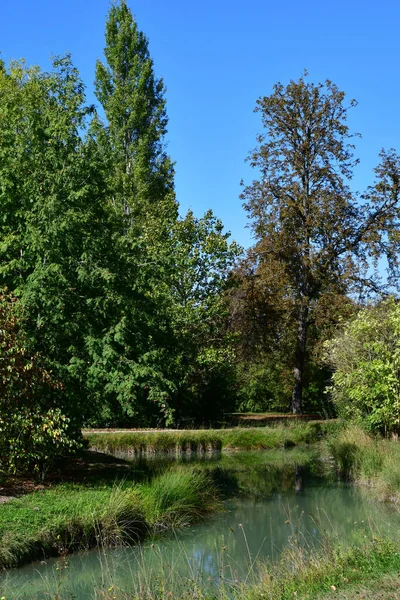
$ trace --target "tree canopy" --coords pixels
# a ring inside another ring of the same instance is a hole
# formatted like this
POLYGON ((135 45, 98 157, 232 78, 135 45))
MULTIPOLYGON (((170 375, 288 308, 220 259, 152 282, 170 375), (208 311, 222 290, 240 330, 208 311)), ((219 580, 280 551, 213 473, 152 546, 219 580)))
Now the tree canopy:
POLYGON ((125 1, 111 5, 106 26, 105 63, 97 62, 96 92, 104 110, 104 123, 93 106, 86 105, 85 87, 69 56, 54 58, 52 71, 44 72, 21 61, 1 66, 0 75, 0 199, 3 217, 0 226, 0 282, 19 298, 26 316, 22 325, 33 347, 63 386, 55 404, 78 424, 166 424, 178 415, 205 416, 201 403, 202 390, 210 387, 207 383, 210 374, 217 380, 216 365, 224 362, 223 296, 228 276, 238 250, 210 211, 201 219, 191 214, 179 219, 174 190, 173 165, 164 148, 167 120, 163 82, 155 76, 146 38, 140 31, 125 1))

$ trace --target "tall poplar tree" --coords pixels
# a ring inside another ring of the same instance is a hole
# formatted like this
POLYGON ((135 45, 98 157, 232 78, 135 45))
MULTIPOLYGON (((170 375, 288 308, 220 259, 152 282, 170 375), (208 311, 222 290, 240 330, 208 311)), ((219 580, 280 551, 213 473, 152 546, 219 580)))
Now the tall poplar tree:
POLYGON ((146 36, 138 29, 137 24, 125 0, 114 3, 110 9, 106 26, 105 63, 97 60, 95 85, 96 95, 102 106, 106 117, 106 126, 99 138, 108 157, 108 181, 111 200, 116 210, 122 210, 127 217, 129 227, 135 230, 143 221, 156 216, 163 221, 176 218, 176 207, 174 193, 173 166, 164 146, 164 139, 167 129, 165 90, 162 79, 156 78, 146 36))
POLYGON ((174 386, 164 375, 167 369, 168 356, 173 354, 169 309, 169 277, 173 269, 172 250, 172 231, 177 219, 177 207, 174 190, 174 171, 172 163, 165 150, 164 137, 167 130, 165 91, 163 81, 155 76, 146 36, 138 28, 136 22, 125 0, 112 3, 106 23, 105 62, 97 61, 95 85, 96 95, 104 110, 105 122, 95 119, 92 125, 92 133, 102 158, 107 200, 120 223, 120 227, 114 238, 121 262, 125 265, 118 281, 123 283, 119 290, 120 297, 114 304, 114 324, 109 331, 107 345, 99 349, 96 376, 118 400, 110 408, 111 418, 117 414, 120 406, 124 414, 132 416, 140 414, 142 419, 150 418, 166 393, 170 394, 174 386), (109 356, 123 357, 119 362, 109 361, 109 356))

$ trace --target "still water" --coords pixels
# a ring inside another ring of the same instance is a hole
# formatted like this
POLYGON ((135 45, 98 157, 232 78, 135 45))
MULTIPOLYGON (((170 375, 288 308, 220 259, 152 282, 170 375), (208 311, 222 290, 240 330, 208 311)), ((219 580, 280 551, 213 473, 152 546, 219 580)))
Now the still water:
POLYGON ((221 470, 227 498, 224 502, 224 510, 201 523, 146 542, 143 546, 102 551, 95 550, 70 556, 65 559, 55 559, 12 570, 0 577, 0 591, 7 599, 34 600, 54 599, 87 600, 98 597, 93 590, 121 589, 127 592, 137 593, 148 587, 166 591, 197 585, 224 584, 251 579, 266 560, 275 561, 292 547, 319 548, 328 539, 341 544, 361 543, 375 535, 384 534, 398 539, 400 530, 400 514, 393 509, 366 501, 362 493, 343 483, 329 481, 310 475, 309 470, 291 465, 278 468, 265 463, 257 466, 235 469, 235 462, 243 466, 243 457, 229 458, 229 466, 221 470))

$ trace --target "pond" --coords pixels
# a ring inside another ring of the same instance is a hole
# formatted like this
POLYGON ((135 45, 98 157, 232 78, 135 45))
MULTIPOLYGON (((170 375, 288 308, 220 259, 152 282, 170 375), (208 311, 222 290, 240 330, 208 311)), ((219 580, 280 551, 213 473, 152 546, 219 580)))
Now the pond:
MULTIPOLYGON (((0 577, 0 591, 7 599, 38 600, 53 598, 83 600, 95 598, 94 590, 121 589, 128 593, 137 593, 148 587, 163 591, 163 595, 183 587, 229 584, 236 581, 250 580, 265 561, 277 561, 283 552, 300 548, 320 548, 328 541, 342 544, 361 543, 375 535, 388 535, 395 539, 400 533, 400 514, 389 507, 368 502, 360 491, 343 483, 322 478, 312 473, 309 466, 300 466, 294 461, 269 462, 267 453, 248 453, 224 457, 213 457, 208 464, 204 458, 201 462, 202 469, 209 466, 225 497, 223 511, 194 526, 168 533, 137 547, 89 551, 12 570, 0 577)), ((167 468, 162 461, 157 464, 157 469, 167 468)))

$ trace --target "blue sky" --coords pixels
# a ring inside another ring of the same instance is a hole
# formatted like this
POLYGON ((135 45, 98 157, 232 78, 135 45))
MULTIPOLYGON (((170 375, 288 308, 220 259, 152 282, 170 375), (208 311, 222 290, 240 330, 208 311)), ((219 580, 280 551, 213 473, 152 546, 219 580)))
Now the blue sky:
MULTIPOLYGON (((150 40, 150 52, 154 60, 156 74, 163 77, 166 85, 169 121, 168 150, 176 164, 176 189, 182 215, 190 206, 198 216, 211 207, 239 243, 247 247, 251 242, 250 232, 245 227, 247 220, 239 199, 241 178, 250 183, 253 173, 243 160, 254 146, 256 134, 261 131, 260 117, 252 112, 257 98, 270 93, 275 82, 297 79, 306 67, 311 81, 331 79, 352 98, 360 102, 349 118, 351 128, 362 133, 362 139, 357 142, 357 154, 361 160, 353 182, 355 189, 361 190, 373 181, 373 171, 381 148, 397 147, 400 153, 400 80, 399 73, 400 39, 398 28, 400 21, 400 4, 394 0, 335 2, 287 0, 283 2, 220 0, 185 1, 181 0, 127 0, 140 26, 150 40)), ((102 57, 104 45, 104 26, 109 4, 108 0, 1 0, 0 49, 5 60, 25 57, 28 63, 49 68, 49 55, 71 52, 75 63, 88 87, 88 98, 92 103, 95 60, 102 57)))

